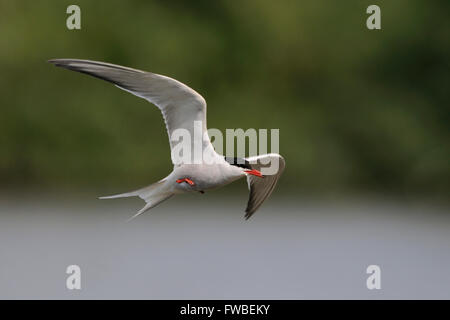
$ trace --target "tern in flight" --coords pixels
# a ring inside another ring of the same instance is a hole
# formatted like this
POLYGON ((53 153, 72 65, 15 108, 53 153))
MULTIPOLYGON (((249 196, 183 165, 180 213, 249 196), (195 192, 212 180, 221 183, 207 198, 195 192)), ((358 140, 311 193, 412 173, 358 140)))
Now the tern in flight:
POLYGON ((201 123, 202 135, 192 142, 200 145, 204 154, 209 154, 214 161, 195 163, 184 163, 174 162, 174 169, 168 176, 153 184, 135 191, 99 198, 108 199, 137 196, 146 201, 146 205, 131 218, 133 218, 156 206, 165 200, 176 194, 192 192, 201 192, 226 185, 242 177, 246 177, 250 193, 245 215, 246 219, 250 218, 253 214, 270 195, 285 167, 285 161, 280 155, 272 153, 243 159, 239 158, 229 158, 216 153, 207 133, 206 120, 206 103, 203 97, 195 91, 177 80, 165 76, 108 63, 75 59, 53 59, 48 61, 56 66, 83 73, 105 80, 114 84, 118 87, 150 102, 157 106, 162 113, 169 136, 170 147, 172 151, 175 145, 171 138, 174 131, 181 129, 190 133, 194 137, 195 123, 201 123), (264 165, 272 161, 278 161, 278 170, 272 174, 261 174, 264 165))

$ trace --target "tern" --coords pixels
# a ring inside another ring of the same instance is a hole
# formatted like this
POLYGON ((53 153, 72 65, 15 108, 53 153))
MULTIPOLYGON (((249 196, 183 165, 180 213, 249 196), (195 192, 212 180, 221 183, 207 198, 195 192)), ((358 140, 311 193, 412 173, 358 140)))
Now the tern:
POLYGON ((248 220, 274 190, 275 186, 285 167, 285 162, 282 156, 274 153, 256 156, 243 159, 237 158, 229 158, 216 153, 207 133, 206 120, 206 100, 194 90, 182 83, 169 77, 126 67, 103 62, 75 59, 50 59, 49 62, 56 66, 90 75, 112 83, 119 88, 146 100, 158 107, 163 116, 168 134, 171 151, 176 143, 171 138, 173 132, 180 128, 186 130, 194 137, 194 122, 201 123, 202 136, 197 138, 197 142, 201 147, 203 152, 213 158, 214 162, 202 163, 174 163, 174 169, 168 176, 157 182, 143 188, 130 192, 110 196, 100 197, 100 199, 110 199, 126 197, 141 197, 147 204, 130 219, 132 219, 152 208, 176 194, 195 192, 201 192, 223 186, 241 178, 246 177, 250 193, 245 215, 248 220), (263 175, 260 170, 270 161, 278 161, 278 170, 273 174, 263 175))

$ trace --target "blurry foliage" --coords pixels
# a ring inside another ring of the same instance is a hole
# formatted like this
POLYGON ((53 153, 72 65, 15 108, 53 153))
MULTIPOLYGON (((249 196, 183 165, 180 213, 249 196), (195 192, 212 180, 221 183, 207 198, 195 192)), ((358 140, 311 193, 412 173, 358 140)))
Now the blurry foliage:
POLYGON ((81 188, 99 186, 124 190, 149 183, 166 175, 171 169, 168 141, 163 122, 158 110, 148 103, 99 80, 50 66, 46 61, 51 58, 79 58, 106 61, 171 76, 189 85, 204 96, 208 103, 208 126, 224 130, 228 128, 280 128, 280 153, 286 157, 287 169, 281 183, 292 190, 320 192, 331 191, 366 191, 446 194, 450 191, 449 148, 450 28, 449 1, 377 1, 382 11, 382 31, 370 31, 365 27, 366 9, 372 1, 231 1, 76 1, 82 11, 82 30, 70 31, 65 28, 66 7, 75 1, 20 1, 0 0, 0 186, 64 187, 81 188))

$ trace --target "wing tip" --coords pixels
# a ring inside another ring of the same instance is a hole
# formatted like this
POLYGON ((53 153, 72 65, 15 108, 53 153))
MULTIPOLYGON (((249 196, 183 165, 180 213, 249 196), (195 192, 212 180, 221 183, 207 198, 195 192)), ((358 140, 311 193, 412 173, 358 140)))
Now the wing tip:
POLYGON ((52 64, 56 66, 60 66, 64 64, 64 62, 66 62, 71 60, 73 59, 66 59, 52 58, 54 59, 50 59, 45 62, 52 64))
POLYGON ((246 210, 246 214, 244 215, 244 219, 247 221, 251 218, 256 210, 254 211, 246 210))
POLYGON ((55 67, 59 67, 67 69, 76 71, 80 71, 72 64, 78 61, 75 59, 50 59, 46 61, 49 63, 55 66, 55 67))

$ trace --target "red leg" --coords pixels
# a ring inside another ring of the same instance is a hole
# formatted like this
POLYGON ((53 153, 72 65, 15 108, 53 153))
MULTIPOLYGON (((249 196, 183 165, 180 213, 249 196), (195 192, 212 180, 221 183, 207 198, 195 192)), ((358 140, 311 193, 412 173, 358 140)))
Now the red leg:
POLYGON ((196 184, 191 180, 188 178, 182 178, 184 179, 179 179, 175 181, 178 183, 180 183, 185 182, 192 186, 196 184))

